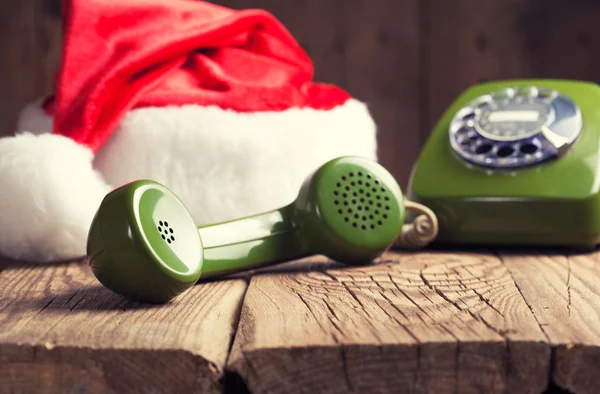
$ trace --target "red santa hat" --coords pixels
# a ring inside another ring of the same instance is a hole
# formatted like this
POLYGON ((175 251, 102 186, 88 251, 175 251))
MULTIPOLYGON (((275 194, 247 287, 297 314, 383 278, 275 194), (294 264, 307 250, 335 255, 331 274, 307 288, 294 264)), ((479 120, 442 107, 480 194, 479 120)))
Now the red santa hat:
POLYGON ((0 140, 0 253, 13 258, 32 261, 62 260, 83 257, 90 223, 103 197, 113 188, 142 177, 160 182, 172 189, 189 208, 199 226, 273 209, 293 201, 304 178, 319 165, 337 156, 356 155, 376 159, 376 126, 366 106, 338 87, 313 81, 313 63, 292 36, 270 13, 257 9, 235 10, 196 0, 74 0, 63 2, 64 36, 62 59, 53 94, 29 104, 21 113, 16 134, 0 140))

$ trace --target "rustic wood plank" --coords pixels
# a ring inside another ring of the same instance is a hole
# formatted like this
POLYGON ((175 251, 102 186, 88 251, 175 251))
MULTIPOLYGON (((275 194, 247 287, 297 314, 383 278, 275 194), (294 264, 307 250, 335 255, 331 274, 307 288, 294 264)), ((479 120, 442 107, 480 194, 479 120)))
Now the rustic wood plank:
POLYGON ((596 27, 600 16, 600 3, 596 1, 582 0, 529 0, 525 9, 518 16, 519 30, 523 34, 519 44, 526 49, 529 55, 528 60, 531 75, 544 78, 582 79, 600 82, 600 30, 596 27))
POLYGON ((361 267, 323 269, 319 271, 285 273, 280 269, 256 275, 251 280, 242 309, 240 322, 227 368, 242 378, 252 393, 322 392, 333 393, 506 393, 541 393, 547 387, 550 358, 550 348, 541 329, 502 262, 492 254, 432 252, 409 254, 389 253, 377 264, 361 267))
POLYGON ((588 394, 600 392, 600 316, 600 253, 596 252, 591 253, 562 255, 539 252, 526 254, 522 252, 503 252, 500 256, 511 273, 528 306, 535 316, 548 341, 555 349, 552 376, 557 385, 576 394, 588 394))
POLYGON ((345 65, 344 71, 346 76, 345 87, 351 94, 367 103, 378 128, 378 150, 379 162, 390 170, 402 188, 407 188, 410 172, 424 141, 420 133, 420 100, 421 66, 419 54, 421 42, 419 35, 419 0, 345 0, 339 11, 344 31, 345 65))
POLYGON ((25 104, 51 92, 55 74, 60 61, 60 53, 62 44, 60 20, 56 16, 56 6, 55 1, 38 0, 21 0, 19 1, 0 1, 0 46, 2 53, 0 64, 0 126, 0 137, 14 133, 19 113, 25 104))
POLYGON ((565 1, 561 0, 459 0, 449 1, 423 0, 421 37, 423 55, 422 62, 428 76, 423 86, 427 104, 423 110, 423 132, 427 135, 445 110, 457 96, 470 86, 483 79, 542 78, 558 78, 592 80, 599 81, 600 55, 600 30, 595 27, 600 16, 600 3, 596 1, 582 0, 565 1))
POLYGON ((423 22, 423 60, 429 76, 424 88, 428 104, 424 117, 424 133, 428 134, 446 109, 461 92, 482 79, 519 78, 529 75, 529 54, 525 46, 524 33, 518 24, 519 18, 524 9, 528 8, 530 0, 490 0, 486 1, 470 0, 439 1, 435 0, 423 0, 422 18, 423 22))
POLYGON ((200 284, 167 305, 142 304, 129 301, 106 290, 95 279, 86 264, 74 263, 49 266, 17 263, 2 261, 0 266, 5 269, 0 275, 0 393, 57 393, 106 392, 221 393, 220 383, 246 285, 244 280, 231 280, 200 284))

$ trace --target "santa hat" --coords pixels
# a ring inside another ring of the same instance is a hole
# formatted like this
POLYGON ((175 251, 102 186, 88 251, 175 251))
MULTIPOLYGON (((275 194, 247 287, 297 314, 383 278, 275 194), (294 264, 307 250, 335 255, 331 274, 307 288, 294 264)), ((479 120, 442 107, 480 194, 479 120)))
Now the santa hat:
POLYGON ((21 113, 16 135, 0 139, 0 254, 21 260, 38 261, 65 260, 84 256, 89 226, 103 197, 112 189, 136 179, 153 179, 172 189, 187 205, 199 226, 278 208, 294 200, 303 180, 320 165, 337 156, 356 155, 376 159, 376 127, 366 106, 338 87, 313 81, 313 63, 291 35, 273 16, 262 10, 234 10, 196 0, 74 0, 63 3, 64 39, 61 65, 52 95, 29 104, 21 113))

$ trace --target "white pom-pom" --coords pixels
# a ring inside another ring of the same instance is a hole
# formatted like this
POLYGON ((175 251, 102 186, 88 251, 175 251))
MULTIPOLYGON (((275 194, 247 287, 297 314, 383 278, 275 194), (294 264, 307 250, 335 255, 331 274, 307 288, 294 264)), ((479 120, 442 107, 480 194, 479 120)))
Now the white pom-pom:
POLYGON ((46 262, 78 258, 85 255, 88 231, 92 220, 104 196, 112 189, 92 166, 93 154, 88 148, 78 144, 72 140, 55 134, 45 134, 35 135, 28 133, 24 133, 0 139, 0 253, 11 258, 25 261, 46 262))

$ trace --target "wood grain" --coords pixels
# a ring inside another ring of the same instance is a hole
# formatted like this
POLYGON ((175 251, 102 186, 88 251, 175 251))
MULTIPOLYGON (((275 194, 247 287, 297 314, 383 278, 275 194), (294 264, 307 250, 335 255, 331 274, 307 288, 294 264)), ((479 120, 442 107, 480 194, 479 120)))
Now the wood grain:
POLYGON ((354 96, 366 102, 378 127, 378 153, 380 163, 391 171, 403 189, 407 187, 410 173, 414 162, 417 158, 423 142, 419 132, 421 103, 420 98, 421 67, 419 55, 421 41, 419 35, 419 0, 345 0, 339 11, 345 34, 345 65, 344 70, 346 77, 344 87, 354 96))
POLYGON ((61 32, 60 21, 56 16, 56 10, 53 3, 45 0, 20 0, 18 1, 0 1, 0 47, 2 51, 0 66, 0 128, 0 137, 14 133, 19 113, 26 104, 41 97, 51 91, 55 73, 60 60, 61 43, 61 32))
POLYGON ((541 393, 547 387, 550 358, 550 348, 542 331, 502 262, 493 255, 461 252, 452 254, 431 252, 415 254, 389 253, 379 264, 363 267, 325 269, 321 271, 285 273, 280 271, 255 275, 251 280, 242 309, 240 322, 227 368, 240 375, 252 393, 386 393, 541 393))
POLYGON ((0 266, 4 268, 0 276, 0 393, 111 393, 115 392, 218 393, 222 391, 220 382, 247 282, 241 280, 223 281, 198 285, 168 305, 143 304, 131 302, 110 292, 98 284, 85 263, 75 263, 50 266, 23 264, 2 261, 0 266))
POLYGON ((518 24, 520 15, 526 10, 531 2, 527 0, 455 0, 449 1, 423 0, 423 62, 427 70, 428 79, 424 87, 428 105, 424 113, 423 127, 425 131, 431 130, 447 108, 464 90, 483 79, 507 79, 531 76, 529 63, 530 57, 526 47, 526 37, 518 24))
POLYGON ((540 251, 532 254, 502 252, 500 256, 511 273, 521 293, 547 339, 554 349, 552 377, 558 386, 577 394, 590 394, 600 392, 600 256, 598 252, 586 254, 569 255, 551 254, 540 251))

